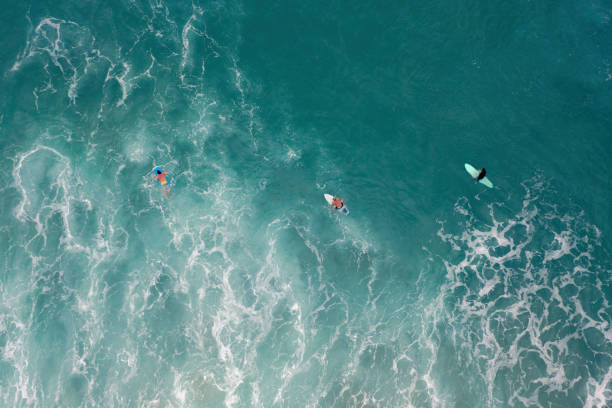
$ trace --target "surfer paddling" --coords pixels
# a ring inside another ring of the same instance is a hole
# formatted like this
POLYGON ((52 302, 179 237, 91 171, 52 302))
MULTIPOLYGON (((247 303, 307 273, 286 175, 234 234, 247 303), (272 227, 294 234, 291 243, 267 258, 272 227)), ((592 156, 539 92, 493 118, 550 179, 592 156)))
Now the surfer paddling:
POLYGON ((324 194, 324 197, 326 201, 331 207, 331 208, 335 210, 340 211, 344 214, 347 215, 349 214, 349 211, 345 204, 345 203, 344 199, 334 196, 330 194, 324 194))
POLYGON ((344 206, 344 199, 338 198, 339 197, 334 197, 331 205, 335 207, 335 209, 339 210, 340 209, 344 206))
POLYGON ((167 197, 170 192, 170 191, 166 177, 167 173, 160 168, 158 167, 154 169, 155 176, 154 180, 159 182, 162 186, 164 196, 167 197))

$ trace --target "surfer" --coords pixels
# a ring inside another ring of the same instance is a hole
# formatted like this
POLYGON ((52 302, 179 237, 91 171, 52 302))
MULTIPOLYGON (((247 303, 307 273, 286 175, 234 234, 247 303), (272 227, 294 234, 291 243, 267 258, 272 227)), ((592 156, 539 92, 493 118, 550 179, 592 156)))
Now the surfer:
POLYGON ((337 210, 341 209, 344 205, 344 199, 341 199, 337 197, 334 197, 332 201, 332 206, 334 206, 337 210))
POLYGON ((478 181, 482 180, 486 175, 486 170, 487 169, 483 168, 479 170, 479 175, 478 173, 477 177, 474 177, 475 182, 478 183, 478 181))
POLYGON ((154 180, 159 182, 162 186, 164 195, 166 198, 169 192, 169 188, 167 184, 168 183, 166 178, 167 174, 166 172, 161 169, 161 168, 157 167, 156 169, 155 167, 155 172, 156 176, 155 176, 154 180))

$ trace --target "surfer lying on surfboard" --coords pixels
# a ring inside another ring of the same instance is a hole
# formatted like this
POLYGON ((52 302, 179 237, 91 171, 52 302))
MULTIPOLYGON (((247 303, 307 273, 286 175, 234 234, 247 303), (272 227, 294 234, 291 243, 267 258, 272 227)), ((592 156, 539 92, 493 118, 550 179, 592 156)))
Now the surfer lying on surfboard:
POLYGON ((343 214, 348 215, 349 211, 344 202, 344 199, 339 198, 334 196, 330 194, 324 194, 325 201, 331 206, 331 208, 337 211, 341 211, 343 214))
POLYGON ((344 205, 344 199, 338 198, 339 197, 334 197, 332 201, 332 206, 334 206, 337 210, 341 209, 344 205))
POLYGON ((493 188, 493 183, 486 177, 486 169, 482 168, 483 169, 478 170, 468 163, 464 164, 465 169, 476 182, 477 183, 479 182, 489 188, 493 188))
POLYGON ((164 195, 166 198, 169 192, 170 192, 168 184, 167 179, 166 180, 167 173, 157 166, 154 171, 156 175, 154 179, 154 180, 159 182, 162 186, 164 195))

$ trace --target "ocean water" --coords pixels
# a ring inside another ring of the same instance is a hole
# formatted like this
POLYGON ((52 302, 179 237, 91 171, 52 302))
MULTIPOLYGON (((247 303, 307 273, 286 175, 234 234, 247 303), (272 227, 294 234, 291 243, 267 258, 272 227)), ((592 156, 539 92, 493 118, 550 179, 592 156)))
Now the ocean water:
POLYGON ((65 0, 19 2, 3 1, 0 13, 0 162, 4 172, 0 191, 0 407, 612 407, 612 220, 612 3, 608 1, 275 1, 65 0), (493 190, 473 182, 463 168, 465 162, 487 169, 493 190), (352 212, 347 217, 328 209, 322 193, 341 195, 352 212), (151 172, 156 165, 167 170, 171 194, 165 197, 151 172))

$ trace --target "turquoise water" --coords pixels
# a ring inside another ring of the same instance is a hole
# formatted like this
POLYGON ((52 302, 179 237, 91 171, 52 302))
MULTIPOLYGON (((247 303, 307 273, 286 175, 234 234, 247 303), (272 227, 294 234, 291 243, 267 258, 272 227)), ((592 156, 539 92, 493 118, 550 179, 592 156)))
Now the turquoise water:
POLYGON ((8 407, 604 407, 612 405, 611 167, 612 143, 612 4, 608 1, 581 2, 421 1, 386 2, 126 1, 4 2, 0 16, 0 160, 5 172, 0 185, 0 405, 8 407), (471 182, 463 163, 486 168, 494 190, 471 182), (329 210, 322 193, 341 195, 352 212, 347 217, 329 210), (166 199, 151 172, 156 165, 168 171, 171 193, 166 199))

